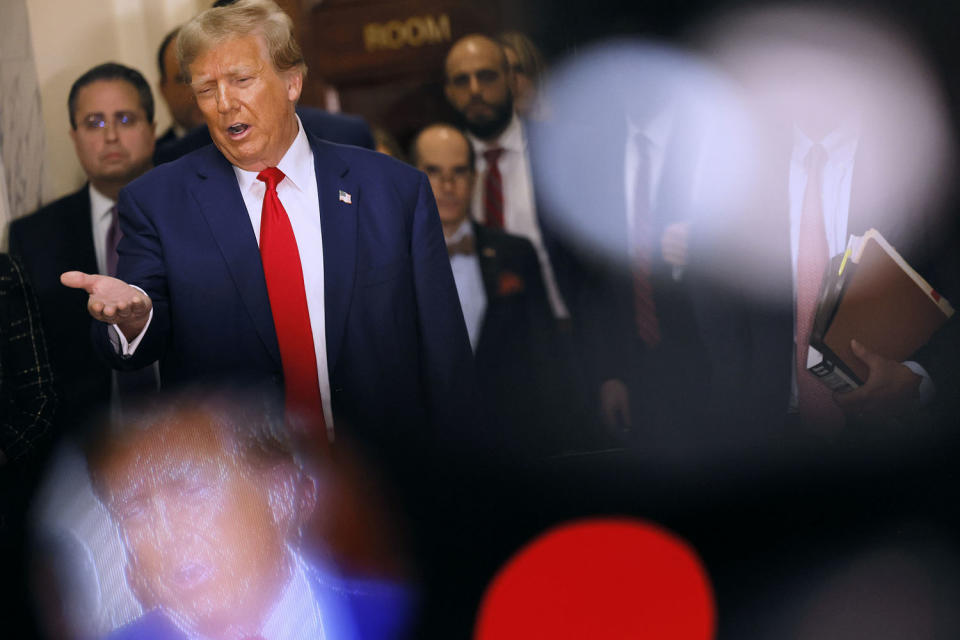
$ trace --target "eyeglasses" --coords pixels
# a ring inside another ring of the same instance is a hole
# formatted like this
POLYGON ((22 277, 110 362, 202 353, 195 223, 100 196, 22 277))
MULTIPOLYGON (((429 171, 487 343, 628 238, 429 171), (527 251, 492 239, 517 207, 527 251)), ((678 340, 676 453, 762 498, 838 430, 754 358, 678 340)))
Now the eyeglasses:
MULTIPOLYGON (((143 119, 137 112, 121 111, 115 113, 112 119, 112 123, 115 128, 131 128, 140 123, 143 119)), ((87 130, 92 132, 101 129, 105 129, 110 121, 103 113, 94 113, 86 116, 81 122, 82 126, 87 130)))
POLYGON ((447 181, 458 183, 465 183, 472 177, 473 173, 469 167, 463 166, 454 167, 451 171, 442 171, 439 167, 431 166, 427 166, 422 169, 431 181, 436 181, 440 183, 447 181))

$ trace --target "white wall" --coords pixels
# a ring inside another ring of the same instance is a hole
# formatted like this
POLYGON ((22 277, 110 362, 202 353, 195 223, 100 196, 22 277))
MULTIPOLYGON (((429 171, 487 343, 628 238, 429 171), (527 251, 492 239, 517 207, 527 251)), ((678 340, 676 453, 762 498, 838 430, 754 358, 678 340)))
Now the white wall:
POLYGON ((85 180, 68 134, 69 124, 66 103, 69 89, 74 80, 86 70, 103 62, 114 61, 139 69, 151 85, 157 105, 158 134, 170 124, 170 117, 157 91, 156 49, 164 35, 171 29, 212 4, 212 0, 26 0, 41 98, 46 144, 44 160, 43 201, 47 202, 78 188, 85 180))
POLYGON ((0 22, 0 249, 6 249, 7 221, 35 210, 41 201, 43 169, 44 134, 40 108, 41 103, 29 31, 25 0, 0 0, 2 4, 2 18, 0 22))

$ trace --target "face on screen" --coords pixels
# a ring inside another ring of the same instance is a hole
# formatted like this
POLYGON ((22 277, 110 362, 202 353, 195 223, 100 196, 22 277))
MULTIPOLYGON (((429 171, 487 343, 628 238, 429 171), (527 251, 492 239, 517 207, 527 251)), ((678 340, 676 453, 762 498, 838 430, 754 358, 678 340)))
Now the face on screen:
POLYGON ((256 470, 237 456, 223 434, 202 419, 187 425, 153 427, 126 440, 113 450, 100 475, 105 504, 118 525, 127 550, 129 583, 146 611, 160 607, 191 628, 206 635, 221 636, 230 629, 257 628, 291 574, 285 542, 290 524, 277 496, 283 485, 277 470, 256 470))

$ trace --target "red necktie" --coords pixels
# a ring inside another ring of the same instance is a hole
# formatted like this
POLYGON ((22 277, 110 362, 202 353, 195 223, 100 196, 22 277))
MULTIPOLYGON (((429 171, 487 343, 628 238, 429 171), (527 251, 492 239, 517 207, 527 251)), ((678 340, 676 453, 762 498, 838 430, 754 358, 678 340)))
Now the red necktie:
POLYGON ((802 205, 798 247, 796 321, 796 371, 800 419, 807 426, 838 427, 843 425, 842 412, 832 400, 832 392, 806 369, 809 341, 815 313, 820 285, 829 257, 824 219, 821 189, 823 168, 827 159, 827 153, 820 144, 814 144, 806 156, 807 184, 802 205))
POLYGON ((654 347, 659 344, 661 337, 653 295, 651 249, 652 224, 650 206, 650 191, 651 169, 649 142, 644 135, 640 134, 634 138, 638 152, 638 166, 635 176, 633 210, 633 232, 631 240, 631 266, 634 296, 634 311, 637 334, 647 346, 654 347))
POLYGON ((487 167, 484 183, 484 196, 485 226, 502 230, 504 226, 504 204, 502 182, 502 177, 498 165, 498 160, 504 150, 500 148, 490 148, 483 152, 487 167))
POLYGON ((260 232, 260 249, 272 313, 279 346, 284 377, 286 408, 289 421, 294 416, 297 423, 304 419, 309 427, 317 429, 324 436, 318 439, 326 443, 326 427, 323 413, 314 343, 297 243, 287 214, 278 196, 276 187, 285 177, 282 171, 272 166, 260 172, 257 177, 267 185, 263 203, 260 232))

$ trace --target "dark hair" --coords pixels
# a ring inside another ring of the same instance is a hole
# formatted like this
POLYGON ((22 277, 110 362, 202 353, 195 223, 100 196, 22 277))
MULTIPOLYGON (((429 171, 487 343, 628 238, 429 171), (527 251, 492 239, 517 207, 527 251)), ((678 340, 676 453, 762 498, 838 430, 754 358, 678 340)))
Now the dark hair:
POLYGON ((127 82, 137 90, 140 99, 140 103, 146 114, 148 122, 154 123, 154 101, 150 86, 139 71, 114 62, 108 62, 93 67, 78 78, 71 87, 68 99, 68 105, 70 124, 73 129, 77 128, 75 114, 77 95, 81 89, 97 81, 118 80, 127 82))
POLYGON ((460 134, 467 144, 468 162, 468 166, 472 172, 476 172, 475 163, 476 165, 475 151, 469 138, 463 130, 456 126, 445 122, 436 122, 422 128, 414 137, 408 155, 411 164, 416 167, 419 163, 418 144, 422 134, 429 129, 436 128, 446 128, 454 131, 460 134))
POLYGON ((157 61, 159 73, 159 76, 161 83, 166 82, 167 78, 166 77, 164 59, 165 53, 167 49, 179 32, 181 27, 179 26, 168 33, 162 40, 157 53, 157 61))

